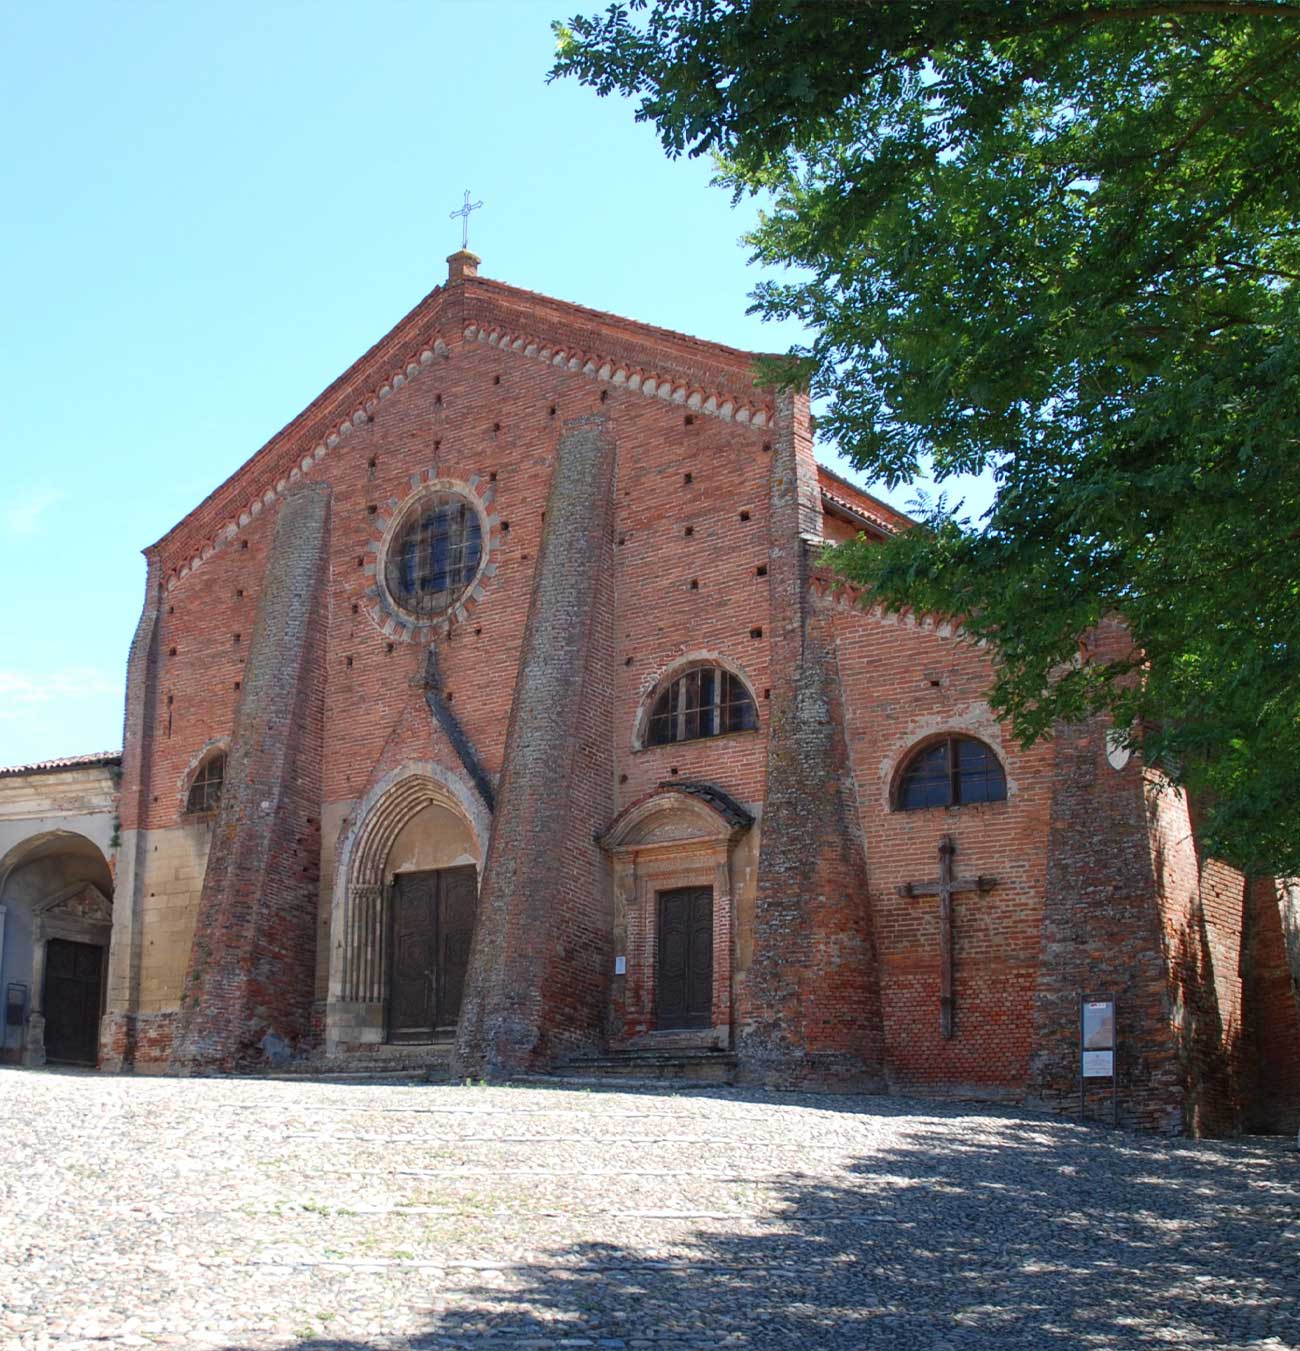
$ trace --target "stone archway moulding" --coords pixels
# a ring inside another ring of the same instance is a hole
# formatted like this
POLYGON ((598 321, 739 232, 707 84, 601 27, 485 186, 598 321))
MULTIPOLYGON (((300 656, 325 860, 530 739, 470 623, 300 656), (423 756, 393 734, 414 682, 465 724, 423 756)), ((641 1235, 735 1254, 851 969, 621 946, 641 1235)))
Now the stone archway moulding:
POLYGON ((447 808, 462 818, 471 830, 480 867, 486 852, 491 822, 479 795, 458 776, 431 760, 404 764, 381 779, 357 805, 340 838, 331 909, 329 1004, 376 1005, 384 1001, 387 952, 384 919, 384 868, 393 843, 404 826, 418 813, 433 804, 447 808))
POLYGON ((687 839, 701 844, 727 845, 752 825, 754 816, 726 794, 710 785, 683 782, 662 784, 649 795, 625 808, 599 839, 601 846, 611 854, 629 854, 652 848, 659 844, 674 846, 687 839), (655 828, 657 824, 670 822, 678 826, 661 839, 655 828))
MULTIPOLYGON (((108 950, 111 932, 112 902, 100 887, 88 880, 80 880, 31 905, 32 931, 32 954, 27 1021, 22 1063, 35 1066, 45 1065, 43 996, 47 946, 50 937, 89 943, 108 950)), ((58 854, 61 849, 84 858, 91 854, 104 865, 105 875, 111 879, 111 869, 101 846, 88 836, 76 831, 53 829, 29 836, 13 845, 0 859, 0 952, 3 948, 4 888, 13 874, 37 856, 58 854)))
POLYGON ((79 832, 56 828, 29 836, 18 841, 0 859, 0 893, 12 873, 30 861, 38 853, 52 854, 59 851, 51 845, 63 845, 70 852, 84 855, 92 851, 97 858, 103 861, 106 871, 111 877, 111 871, 103 848, 92 838, 79 832))

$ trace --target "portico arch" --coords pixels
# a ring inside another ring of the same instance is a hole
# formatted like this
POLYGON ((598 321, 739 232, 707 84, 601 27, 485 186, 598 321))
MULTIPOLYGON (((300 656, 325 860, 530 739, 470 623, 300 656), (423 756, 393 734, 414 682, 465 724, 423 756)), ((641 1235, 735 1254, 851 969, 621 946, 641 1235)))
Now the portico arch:
POLYGON ((12 846, 0 860, 0 966, 7 986, 26 988, 21 1024, 14 1029, 22 1039, 18 1047, 10 1043, 11 1027, 4 1027, 6 1053, 30 1066, 44 1065, 48 1057, 94 1064, 97 1058, 99 1020, 103 1010, 104 976, 111 932, 113 880, 110 866, 96 843, 80 833, 57 829, 34 834, 12 846), (53 1029, 47 1045, 47 1028, 53 1029))
POLYGON ((432 761, 403 765, 375 785, 356 808, 340 839, 331 910, 329 995, 326 1013, 327 1053, 334 1054, 384 1040, 390 964, 388 925, 389 888, 396 874, 472 864, 481 872, 491 824, 479 795, 458 776, 432 761))

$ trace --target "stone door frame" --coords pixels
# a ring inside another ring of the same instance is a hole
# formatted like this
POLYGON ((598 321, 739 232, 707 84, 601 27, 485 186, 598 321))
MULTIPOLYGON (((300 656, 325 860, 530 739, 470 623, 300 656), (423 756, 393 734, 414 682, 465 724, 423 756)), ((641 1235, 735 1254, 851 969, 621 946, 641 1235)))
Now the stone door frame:
POLYGON ((611 1003, 611 1042, 624 1044, 657 1035, 730 1050, 735 1023, 734 982, 736 908, 733 901, 732 851, 736 842, 753 824, 754 817, 727 795, 709 785, 682 782, 663 784, 647 797, 623 810, 599 841, 611 859, 613 875, 615 952, 625 957, 627 971, 615 975, 611 1003), (657 1027, 658 896, 661 891, 695 887, 709 887, 713 894, 713 1008, 710 1028, 664 1031, 657 1027))
POLYGON ((84 943, 101 949, 100 1017, 103 1018, 106 989, 106 965, 112 929, 112 903, 93 882, 81 881, 69 885, 32 907, 32 973, 30 991, 30 1009, 22 1063, 26 1066, 37 1067, 46 1065, 44 989, 48 943, 51 938, 84 943), (75 914, 65 909, 67 902, 88 892, 93 893, 95 908, 105 917, 101 919, 75 914))

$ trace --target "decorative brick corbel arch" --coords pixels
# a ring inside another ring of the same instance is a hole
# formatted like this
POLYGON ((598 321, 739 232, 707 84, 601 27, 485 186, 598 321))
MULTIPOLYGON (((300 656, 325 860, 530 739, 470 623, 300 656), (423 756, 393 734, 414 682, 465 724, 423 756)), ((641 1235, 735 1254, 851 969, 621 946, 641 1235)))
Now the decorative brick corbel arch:
POLYGON ((628 1040, 656 1027, 657 893, 680 887, 710 887, 713 893, 713 1027, 704 1039, 723 1049, 730 1046, 733 1026, 735 926, 733 847, 754 823, 754 815, 719 788, 707 783, 676 780, 662 783, 652 793, 625 808, 597 840, 611 859, 614 877, 615 948, 626 960, 626 972, 615 974, 614 1009, 628 1040))

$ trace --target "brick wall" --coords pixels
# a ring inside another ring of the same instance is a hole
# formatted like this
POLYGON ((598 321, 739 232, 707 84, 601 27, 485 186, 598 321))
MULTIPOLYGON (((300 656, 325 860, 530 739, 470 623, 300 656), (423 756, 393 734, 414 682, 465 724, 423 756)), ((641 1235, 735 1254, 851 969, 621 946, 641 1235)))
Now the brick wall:
POLYGON ((117 854, 113 922, 108 965, 105 1011, 100 1030, 100 1065, 113 1070, 134 1062, 135 1024, 140 998, 140 958, 144 940, 141 930, 141 899, 144 891, 147 848, 143 827, 151 790, 157 711, 162 568, 155 554, 148 555, 144 605, 128 654, 124 716, 122 774, 118 803, 121 842, 117 854))
POLYGON ((1023 1090, 1033 1043, 1032 1016, 1046 860, 1052 760, 1049 747, 1024 750, 1005 735, 985 700, 991 673, 986 653, 964 639, 954 625, 924 617, 866 612, 838 602, 835 613, 839 665, 845 688, 847 736, 867 850, 870 895, 880 956, 886 1056, 890 1081, 904 1088, 1010 1095, 1023 1090), (911 811, 894 810, 893 795, 903 763, 927 740, 950 733, 971 735, 988 745, 1003 764, 1008 784, 1008 801, 911 811), (954 1035, 945 1040, 940 1027, 939 905, 936 897, 899 895, 900 885, 938 879, 940 841, 951 834, 957 849, 953 868, 959 877, 990 875, 997 883, 986 892, 960 892, 954 899, 954 1035))
MULTIPOLYGON (((432 756, 454 773, 460 764, 432 730, 419 683, 424 650, 375 618, 375 544, 385 520, 419 481, 433 474, 476 485, 494 519, 482 596, 438 647, 444 685, 452 709, 490 774, 499 775, 560 427, 566 418, 599 415, 636 453, 623 458, 610 500, 613 592, 600 602, 617 652, 608 684, 607 747, 619 761, 601 824, 651 784, 677 775, 715 780, 744 801, 762 798, 763 733, 740 733, 721 744, 633 749, 637 714, 662 674, 691 652, 726 655, 763 699, 766 676, 766 431, 646 395, 639 389, 462 336, 467 320, 540 323, 527 303, 485 287, 469 298, 456 286, 434 295, 323 397, 329 411, 309 410, 157 546, 158 574, 169 583, 156 610, 156 671, 146 725, 153 744, 133 784, 142 795, 140 817, 152 829, 190 828, 182 808, 198 751, 231 735, 253 623, 261 598, 277 505, 303 471, 288 443, 305 447, 387 369, 399 368, 373 409, 309 469, 333 494, 325 618, 323 808, 335 824, 388 768, 432 756)), ((173 1007, 185 958, 176 955, 181 929, 198 911, 199 878, 178 875, 162 843, 142 854, 143 899, 167 903, 167 938, 150 918, 154 955, 132 1002, 139 1007, 173 1007)), ((667 354, 661 337, 628 345, 628 325, 551 304, 542 317, 559 340, 627 349, 650 369, 676 364, 687 381, 747 385, 742 354, 721 360, 701 343, 667 354)), ((330 887, 325 887, 317 923, 315 997, 324 998, 330 887)))
MULTIPOLYGON (((1111 994, 1117 999, 1117 1073, 1122 1120, 1163 1131, 1176 1131, 1181 1124, 1185 1085, 1173 1032, 1158 900, 1148 833, 1143 772, 1134 759, 1118 772, 1107 761, 1106 725, 1097 719, 1082 727, 1058 726, 1052 746, 1053 769, 1047 867, 1034 1008, 1034 1046, 1029 1083, 1030 1098, 1061 1110, 1077 1112, 1079 1061, 1078 1001, 1082 994, 1111 994)), ((1100 1097, 1088 1109, 1102 1110, 1100 1097)))
POLYGON ((1183 1126, 1193 1134, 1226 1134, 1240 1128, 1242 1112, 1241 944, 1245 881, 1239 872, 1216 860, 1202 858, 1194 832, 1194 819, 1184 795, 1169 788, 1157 775, 1148 774, 1146 782, 1153 864, 1160 908, 1173 1028, 1178 1041, 1184 1087, 1183 1126))

